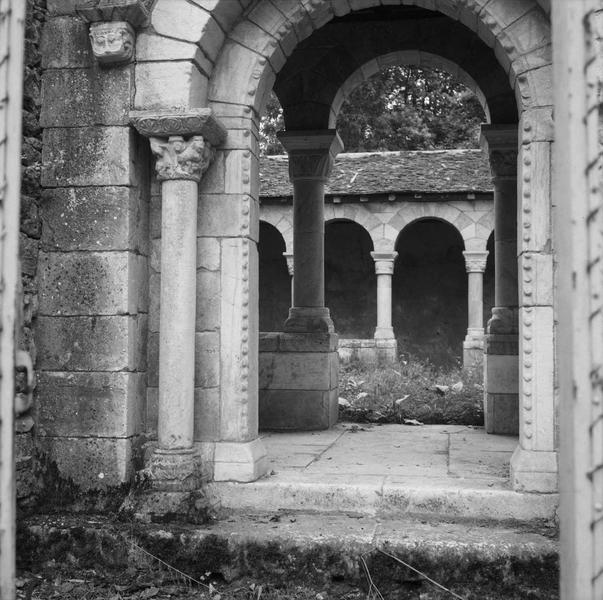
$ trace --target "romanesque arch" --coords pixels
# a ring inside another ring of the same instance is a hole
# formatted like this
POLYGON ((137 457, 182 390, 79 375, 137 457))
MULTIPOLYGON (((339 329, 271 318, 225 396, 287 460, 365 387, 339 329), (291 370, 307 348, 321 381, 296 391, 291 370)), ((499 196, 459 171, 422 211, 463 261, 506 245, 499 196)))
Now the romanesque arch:
MULTIPOLYGON (((220 397, 223 408, 223 438, 240 445, 242 457, 248 456, 245 444, 255 436, 254 351, 256 299, 248 282, 257 279, 256 245, 257 239, 257 125, 265 99, 292 53, 312 34, 337 17, 351 14, 350 4, 336 1, 286 2, 259 1, 249 5, 244 14, 220 1, 211 15, 200 7, 186 4, 188 18, 182 19, 183 2, 162 1, 154 9, 152 25, 162 38, 161 49, 167 59, 185 58, 177 63, 160 62, 154 52, 140 41, 136 109, 186 109, 209 105, 228 132, 200 186, 200 211, 210 215, 220 208, 232 215, 224 231, 233 236, 228 244, 228 278, 243 282, 242 287, 233 288, 226 303, 235 307, 236 318, 229 321, 229 336, 220 343, 224 371, 230 373, 220 383, 220 397), (162 86, 180 80, 170 94, 155 94, 152 82, 162 81, 162 86)), ((437 10, 470 29, 493 52, 514 93, 517 106, 517 142, 502 141, 496 126, 503 123, 490 106, 494 126, 488 139, 492 160, 502 179, 517 178, 520 271, 519 284, 520 371, 519 375, 520 417, 520 445, 513 460, 514 485, 520 489, 551 491, 556 486, 553 391, 553 311, 550 281, 533 277, 534 270, 552 273, 549 173, 552 136, 550 30, 546 14, 534 0, 515 1, 441 0, 437 10), (517 150, 517 175, 508 170, 514 163, 517 150)), ((330 107, 339 90, 323 86, 323 94, 315 97, 316 103, 330 107)), ((355 1, 355 11, 382 6, 377 0, 355 1)), ((404 4, 433 10, 432 2, 418 0, 404 4)), ((329 108, 321 124, 328 127, 329 108)))

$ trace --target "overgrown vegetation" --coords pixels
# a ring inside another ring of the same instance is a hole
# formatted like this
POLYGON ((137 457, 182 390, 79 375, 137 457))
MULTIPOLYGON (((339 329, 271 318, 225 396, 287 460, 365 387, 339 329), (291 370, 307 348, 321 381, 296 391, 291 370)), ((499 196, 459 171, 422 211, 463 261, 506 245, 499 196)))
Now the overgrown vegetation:
POLYGON ((429 362, 410 357, 401 359, 394 366, 370 368, 354 363, 340 366, 340 419, 357 422, 400 423, 415 421, 426 424, 448 424, 483 425, 483 393, 482 374, 480 369, 463 370, 460 365, 450 368, 438 368, 429 362))

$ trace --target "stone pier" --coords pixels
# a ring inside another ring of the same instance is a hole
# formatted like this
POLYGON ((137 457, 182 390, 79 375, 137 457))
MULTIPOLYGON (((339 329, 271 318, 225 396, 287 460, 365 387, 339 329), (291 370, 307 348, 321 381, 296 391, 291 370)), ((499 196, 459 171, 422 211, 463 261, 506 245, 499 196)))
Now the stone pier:
POLYGON ((503 434, 517 434, 519 429, 519 403, 518 312, 517 235, 517 128, 513 125, 482 126, 482 144, 488 148, 494 184, 495 237, 495 304, 488 325, 485 343, 484 371, 485 383, 485 426, 488 433, 503 434))
POLYGON ((263 429, 327 429, 338 420, 338 368, 337 339, 329 311, 324 302, 324 187, 332 167, 333 159, 342 148, 342 143, 335 130, 315 131, 288 131, 280 133, 279 138, 289 155, 289 175, 294 187, 293 204, 293 257, 294 269, 292 306, 282 334, 263 334, 260 339, 260 371, 259 375, 260 403, 259 417, 263 429))

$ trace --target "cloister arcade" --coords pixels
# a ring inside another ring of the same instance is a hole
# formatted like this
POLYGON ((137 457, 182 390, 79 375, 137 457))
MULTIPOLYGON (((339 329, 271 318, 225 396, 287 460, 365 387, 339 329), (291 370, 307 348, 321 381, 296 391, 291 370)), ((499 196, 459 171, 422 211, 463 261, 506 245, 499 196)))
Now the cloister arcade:
MULTIPOLYGON (((159 0, 151 6, 137 1, 111 11, 98 7, 56 9, 46 29, 43 184, 46 196, 37 337, 39 381, 39 444, 62 472, 84 488, 108 487, 130 480, 141 456, 153 486, 174 491, 194 490, 204 480, 251 482, 267 473, 266 454, 258 434, 258 389, 266 391, 264 412, 283 416, 303 428, 328 427, 337 419, 337 338, 324 296, 324 222, 344 219, 360 224, 371 237, 377 279, 390 277, 399 233, 418 219, 435 218, 453 225, 461 234, 469 273, 469 296, 480 297, 487 239, 495 229, 495 303, 485 344, 485 375, 490 432, 506 431, 509 415, 518 415, 519 442, 510 467, 516 490, 550 492, 557 488, 554 355, 553 241, 551 232, 550 161, 552 142, 550 28, 546 11, 536 0, 262 0, 212 1, 159 0), (400 60, 452 69, 466 77, 487 108, 490 121, 481 131, 494 177, 494 218, 488 211, 464 212, 452 203, 417 202, 408 218, 396 212, 370 213, 358 204, 325 203, 325 185, 342 144, 333 126, 342 97, 381 65, 400 60), (281 330, 258 340, 259 121, 268 92, 273 88, 283 106, 286 129, 279 137, 288 155, 293 192, 293 223, 271 217, 263 206, 262 219, 278 228, 294 263, 293 301, 281 330), (135 55, 104 50, 93 35, 101 21, 135 39, 135 55), (89 77, 96 77, 95 55, 103 63, 101 94, 93 93, 89 77), (75 411, 88 416, 67 427, 61 416, 75 411), (77 105, 71 110, 61 110, 65 98, 77 105), (88 84, 89 94, 74 93, 88 84), (107 386, 118 391, 107 398, 107 386)), ((482 305, 474 308, 465 345, 481 344, 482 305)), ((391 321, 377 319, 377 339, 386 346, 393 339, 391 321)))

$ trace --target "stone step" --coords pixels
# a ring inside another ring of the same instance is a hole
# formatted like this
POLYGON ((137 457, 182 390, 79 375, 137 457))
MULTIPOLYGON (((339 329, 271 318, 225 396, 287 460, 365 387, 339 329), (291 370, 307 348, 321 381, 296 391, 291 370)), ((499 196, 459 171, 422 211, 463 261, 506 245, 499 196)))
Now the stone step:
POLYGON ((391 518, 413 517, 445 520, 461 520, 465 519, 496 523, 506 522, 555 524, 558 501, 558 494, 532 494, 516 492, 505 487, 491 487, 486 484, 481 487, 473 480, 458 480, 453 483, 449 477, 440 482, 436 479, 403 480, 382 484, 368 478, 364 481, 359 476, 356 483, 349 483, 349 476, 345 481, 317 482, 297 479, 267 478, 251 483, 242 484, 231 482, 213 483, 208 487, 215 503, 227 509, 251 511, 279 510, 312 511, 323 513, 350 513, 391 518))
POLYGON ((97 517, 36 517, 20 523, 18 536, 19 566, 35 572, 35 566, 51 558, 60 563, 66 561, 84 567, 91 566, 122 570, 140 560, 140 548, 197 579, 210 572, 229 581, 245 577, 268 583, 296 582, 319 587, 342 581, 363 586, 367 576, 363 563, 382 592, 426 585, 419 574, 397 561, 403 561, 451 590, 471 592, 467 597, 495 599, 557 598, 558 548, 551 529, 522 526, 487 526, 477 523, 450 523, 378 518, 364 515, 318 514, 291 511, 234 512, 206 525, 152 524, 113 521, 97 517))

